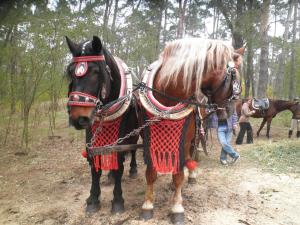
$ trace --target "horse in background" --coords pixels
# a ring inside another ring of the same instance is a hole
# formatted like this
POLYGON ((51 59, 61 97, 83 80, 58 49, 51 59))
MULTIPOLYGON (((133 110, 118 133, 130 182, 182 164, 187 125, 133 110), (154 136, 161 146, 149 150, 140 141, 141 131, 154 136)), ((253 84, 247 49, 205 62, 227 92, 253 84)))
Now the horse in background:
MULTIPOLYGON (((183 39, 168 43, 160 56, 159 60, 149 66, 145 71, 143 75, 143 81, 151 88, 140 91, 140 96, 144 112, 144 123, 156 117, 158 111, 168 113, 174 111, 179 114, 181 109, 186 113, 185 117, 175 118, 172 123, 169 117, 162 119, 162 125, 154 124, 144 130, 144 145, 147 146, 145 150, 145 154, 147 165, 146 174, 147 186, 145 194, 145 200, 142 207, 142 213, 141 217, 147 220, 153 217, 153 187, 159 173, 172 173, 172 177, 175 190, 172 200, 171 217, 171 222, 181 224, 184 220, 184 209, 182 205, 182 197, 181 192, 184 180, 184 176, 183 167, 186 166, 189 170, 193 170, 188 165, 191 160, 190 150, 191 144, 195 137, 195 120, 197 111, 195 107, 189 108, 191 105, 181 102, 184 100, 194 100, 199 103, 207 96, 209 103, 215 103, 222 109, 226 106, 234 111, 232 100, 233 92, 232 86, 234 82, 239 77, 236 67, 240 64, 244 48, 234 51, 233 47, 227 42, 216 40, 190 39, 183 39), (163 134, 166 129, 172 132, 177 129, 181 129, 180 140, 176 139, 172 134, 163 134), (157 136, 162 136, 165 135, 163 139, 163 145, 157 149, 155 145, 159 145, 156 140, 157 136), (150 102, 156 107, 156 111, 146 105, 150 102), (168 148, 178 141, 179 148, 168 148), (164 129, 164 131, 157 135, 157 128, 164 129), (147 135, 150 135, 149 141, 145 140, 147 135), (167 149, 165 153, 163 149, 167 149), (165 128, 166 125, 170 127, 165 128)), ((227 117, 231 112, 223 110, 218 111, 220 117, 227 117)))
MULTIPOLYGON (((286 110, 290 110, 294 114, 293 110, 298 103, 297 101, 280 100, 270 99, 269 100, 269 107, 266 109, 257 110, 253 107, 253 103, 252 105, 251 103, 250 110, 256 110, 256 113, 251 116, 251 117, 256 118, 263 118, 263 119, 259 128, 257 132, 257 138, 259 135, 261 130, 262 130, 266 123, 267 123, 267 127, 266 136, 268 138, 270 138, 270 131, 272 119, 279 113, 286 110)), ((241 114, 241 108, 243 103, 249 99, 241 99, 243 100, 238 100, 236 105, 236 109, 238 116, 238 118, 241 114)))
MULTIPOLYGON (((68 98, 68 109, 70 124, 74 126, 77 130, 82 129, 86 129, 86 135, 87 151, 92 154, 94 150, 89 148, 95 148, 113 143, 119 138, 124 136, 137 127, 138 123, 135 109, 131 102, 132 98, 129 96, 121 102, 112 103, 126 95, 132 88, 131 78, 126 65, 121 59, 112 56, 110 52, 102 46, 101 40, 95 35, 92 41, 87 41, 80 43, 74 43, 67 36, 66 39, 69 49, 72 54, 73 58, 72 62, 67 66, 67 75, 70 79, 68 98), (105 112, 104 107, 111 103, 111 106, 105 112)), ((112 205, 111 213, 120 213, 124 211, 124 200, 122 194, 121 180, 123 175, 124 168, 123 163, 125 159, 125 152, 115 152, 107 155, 96 155, 84 154, 88 161, 91 167, 92 182, 89 196, 86 201, 86 212, 93 213, 100 209, 100 204, 99 197, 101 193, 99 181, 103 170, 112 170, 114 177, 114 185, 112 205)), ((124 140, 121 144, 136 144, 138 139, 137 135, 124 140)), ((135 151, 132 156, 130 173, 136 173, 135 151)))

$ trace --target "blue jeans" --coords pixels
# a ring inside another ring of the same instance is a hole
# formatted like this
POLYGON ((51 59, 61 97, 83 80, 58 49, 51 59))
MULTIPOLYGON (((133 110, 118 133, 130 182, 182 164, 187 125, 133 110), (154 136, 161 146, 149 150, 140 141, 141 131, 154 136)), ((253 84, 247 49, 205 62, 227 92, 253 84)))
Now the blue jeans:
POLYGON ((220 160, 227 160, 227 155, 228 155, 233 158, 235 158, 239 156, 239 153, 236 152, 231 145, 232 131, 233 130, 229 128, 225 125, 223 126, 219 126, 217 130, 218 139, 222 147, 220 158, 220 160))

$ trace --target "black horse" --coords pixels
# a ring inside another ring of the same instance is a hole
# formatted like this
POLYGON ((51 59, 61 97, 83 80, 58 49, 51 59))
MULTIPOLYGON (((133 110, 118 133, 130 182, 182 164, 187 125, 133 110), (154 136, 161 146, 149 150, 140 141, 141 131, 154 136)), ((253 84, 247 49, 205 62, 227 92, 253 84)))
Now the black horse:
MULTIPOLYGON (((72 62, 67 66, 67 74, 70 79, 68 109, 70 123, 77 129, 86 129, 86 143, 92 143, 94 134, 98 132, 100 128, 96 130, 92 130, 93 125, 98 116, 105 118, 105 114, 101 114, 101 106, 105 106, 120 98, 120 94, 124 80, 121 75, 126 73, 120 69, 120 64, 124 66, 121 60, 112 56, 103 46, 100 39, 95 35, 92 41, 87 41, 80 43, 74 43, 66 36, 67 43, 73 58, 72 62)), ((99 197, 101 193, 99 181, 103 169, 95 166, 94 158, 88 154, 87 159, 91 167, 92 182, 89 196, 86 201, 86 211, 90 213, 97 212, 100 208, 100 204, 99 197)), ((115 182, 113 192, 112 209, 112 213, 120 213, 124 211, 124 200, 122 194, 121 180, 124 169, 123 163, 125 159, 125 152, 118 152, 116 161, 118 165, 117 169, 113 170, 113 174, 115 182)), ((130 103, 122 115, 120 121, 120 126, 118 129, 118 138, 123 137, 138 126, 138 122, 136 112, 134 105, 130 103)), ((133 151, 130 171, 132 175, 137 173, 135 157, 135 153, 133 151)), ((120 144, 136 144, 139 136, 132 136, 124 141, 120 144)))

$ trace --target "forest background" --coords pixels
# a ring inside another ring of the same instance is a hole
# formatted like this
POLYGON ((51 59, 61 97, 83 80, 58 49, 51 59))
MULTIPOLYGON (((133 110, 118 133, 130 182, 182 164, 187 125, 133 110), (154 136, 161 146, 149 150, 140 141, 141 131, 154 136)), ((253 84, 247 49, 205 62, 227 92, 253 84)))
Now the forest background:
POLYGON ((300 13, 298 0, 265 0, 261 1, 251 0, 214 0, 210 1, 192 0, 78 0, 1 0, 0 5, 0 104, 1 111, 0 126, 0 142, 5 146, 9 140, 15 140, 14 144, 21 147, 22 151, 27 152, 29 144, 32 139, 31 133, 39 124, 42 119, 41 108, 46 109, 47 113, 48 125, 47 132, 54 137, 57 120, 57 113, 61 111, 60 104, 66 96, 68 83, 64 75, 65 69, 71 58, 64 37, 68 36, 74 41, 79 41, 91 39, 93 35, 98 35, 106 47, 115 55, 123 59, 136 74, 140 75, 144 68, 156 59, 167 42, 178 38, 195 37, 230 40, 236 49, 246 44, 246 50, 242 71, 243 97, 253 96, 259 98, 266 97, 278 99, 292 99, 300 95, 300 13))

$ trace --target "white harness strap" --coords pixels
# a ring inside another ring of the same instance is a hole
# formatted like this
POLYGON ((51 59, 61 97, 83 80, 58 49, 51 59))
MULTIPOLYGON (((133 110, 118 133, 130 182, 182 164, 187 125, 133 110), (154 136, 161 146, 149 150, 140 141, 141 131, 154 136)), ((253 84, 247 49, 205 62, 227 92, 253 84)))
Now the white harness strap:
MULTIPOLYGON (((127 110, 129 106, 132 99, 132 89, 133 89, 131 72, 130 71, 126 64, 120 59, 118 57, 114 57, 119 69, 121 78, 121 88, 119 98, 129 94, 128 98, 121 102, 119 102, 111 106, 109 110, 104 113, 103 114, 103 121, 106 122, 114 120, 118 118, 124 114, 127 110)), ((98 118, 95 120, 99 120, 98 118)))
MULTIPOLYGON (((150 113, 155 116, 159 116, 160 113, 164 111, 168 111, 167 108, 172 108, 164 106, 156 100, 154 98, 152 91, 147 89, 141 90, 140 88, 139 92, 139 95, 142 106, 150 113), (159 104, 161 107, 156 106, 159 104), (161 108, 166 108, 166 110, 165 110, 161 108)), ((155 76, 157 72, 160 68, 161 66, 161 62, 159 61, 155 61, 155 62, 151 64, 148 68, 144 70, 142 77, 143 77, 143 81, 148 87, 152 88, 153 86, 153 81, 155 76)), ((181 119, 187 117, 190 113, 194 111, 195 107, 191 105, 186 105, 188 106, 182 106, 179 108, 170 113, 167 113, 168 117, 167 119, 176 120, 181 119)))

